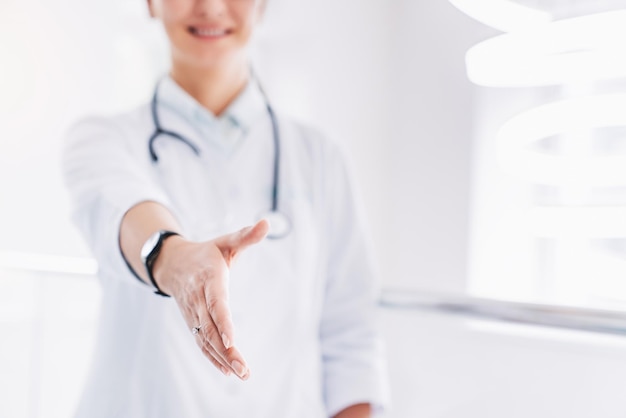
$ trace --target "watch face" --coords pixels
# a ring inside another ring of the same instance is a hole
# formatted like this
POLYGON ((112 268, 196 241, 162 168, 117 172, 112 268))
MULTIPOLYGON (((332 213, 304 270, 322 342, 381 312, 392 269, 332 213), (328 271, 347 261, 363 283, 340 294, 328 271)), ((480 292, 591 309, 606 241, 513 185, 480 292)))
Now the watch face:
POLYGON ((160 231, 156 232, 150 236, 143 246, 141 250, 141 256, 142 262, 146 263, 145 262, 147 258, 154 249, 158 242, 160 237, 160 231))

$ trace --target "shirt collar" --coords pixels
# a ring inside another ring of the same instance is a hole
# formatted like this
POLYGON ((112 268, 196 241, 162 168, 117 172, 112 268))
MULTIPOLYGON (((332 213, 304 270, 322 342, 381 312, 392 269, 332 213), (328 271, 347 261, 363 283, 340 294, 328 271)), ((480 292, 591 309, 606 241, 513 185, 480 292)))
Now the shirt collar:
POLYGON ((260 87, 254 78, 250 78, 243 90, 229 105, 225 111, 218 117, 205 108, 173 80, 169 74, 163 78, 158 87, 158 105, 165 107, 182 117, 193 126, 201 131, 218 131, 227 136, 232 135, 240 137, 246 135, 252 126, 266 111, 266 101, 260 87))

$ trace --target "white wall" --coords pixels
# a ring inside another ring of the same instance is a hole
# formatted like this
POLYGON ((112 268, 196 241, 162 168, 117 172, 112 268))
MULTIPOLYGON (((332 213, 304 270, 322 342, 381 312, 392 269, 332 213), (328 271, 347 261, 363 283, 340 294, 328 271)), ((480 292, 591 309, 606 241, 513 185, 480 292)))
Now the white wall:
POLYGON ((85 2, 70 0, 39 1, 24 3, 17 0, 8 0, 0 3, 0 120, 3 130, 0 144, 0 251, 6 250, 52 254, 87 255, 81 239, 70 224, 68 217, 69 207, 60 176, 59 155, 63 137, 69 125, 84 114, 116 112, 146 100, 160 66, 153 51, 156 27, 144 18, 142 2, 85 2))
POLYGON ((389 67, 392 72, 392 99, 388 104, 392 112, 390 125, 388 157, 390 161, 387 184, 388 208, 390 212, 386 219, 389 230, 382 240, 390 244, 384 254, 384 261, 391 274, 389 283, 437 290, 460 291, 465 290, 468 231, 468 211, 470 195, 473 127, 473 96, 475 90, 465 75, 464 55, 467 49, 490 31, 465 16, 445 1, 418 1, 404 0, 393 2, 392 41, 389 45, 393 52, 389 67))
POLYGON ((446 1, 384 0, 273 1, 267 25, 278 32, 261 49, 260 57, 275 97, 298 114, 333 133, 349 148, 354 160, 377 248, 385 285, 464 292, 466 282, 470 170, 473 130, 472 120, 474 88, 466 78, 464 60, 465 50, 492 32, 463 15, 446 1))

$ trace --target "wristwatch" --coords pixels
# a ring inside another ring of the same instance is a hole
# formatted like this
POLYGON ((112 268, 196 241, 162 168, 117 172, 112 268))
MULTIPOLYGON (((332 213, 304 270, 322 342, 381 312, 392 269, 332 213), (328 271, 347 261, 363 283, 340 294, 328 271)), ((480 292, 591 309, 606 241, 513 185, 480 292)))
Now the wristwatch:
POLYGON ((156 290, 155 293, 165 297, 170 297, 166 293, 162 292, 158 286, 154 277, 152 269, 161 250, 164 241, 168 238, 175 235, 181 235, 175 232, 164 230, 159 230, 151 235, 146 241, 142 247, 140 255, 147 272, 148 277, 156 290))

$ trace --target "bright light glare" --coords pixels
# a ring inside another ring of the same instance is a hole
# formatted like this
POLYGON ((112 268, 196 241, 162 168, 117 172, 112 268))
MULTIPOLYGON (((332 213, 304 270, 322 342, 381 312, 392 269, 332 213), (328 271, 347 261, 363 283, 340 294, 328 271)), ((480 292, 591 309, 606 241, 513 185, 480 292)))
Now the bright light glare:
POLYGON ((626 260, 609 253, 602 251, 595 251, 589 255, 590 263, 593 267, 593 286, 588 290, 594 295, 608 302, 617 309, 624 310, 624 295, 626 295, 626 280, 623 279, 626 277, 626 260))
POLYGON ((94 276, 97 271, 97 264, 95 260, 90 258, 86 258, 62 256, 26 253, 10 251, 4 251, 0 253, 0 268, 28 271, 34 271, 54 273, 63 273, 94 276))
MULTIPOLYGON (((614 94, 564 100, 531 109, 506 122, 499 131, 495 142, 497 163, 503 171, 522 180, 524 184, 556 185, 559 204, 550 207, 542 206, 520 211, 510 218, 504 214, 509 232, 520 226, 518 240, 504 236, 494 243, 485 260, 486 265, 493 265, 493 259, 509 259, 519 263, 514 270, 550 276, 551 282, 530 290, 527 285, 528 276, 502 281, 500 276, 490 280, 484 273, 479 279, 487 293, 528 292, 534 296, 551 295, 564 303, 589 303, 593 294, 597 297, 600 287, 605 294, 624 295, 626 261, 600 255, 591 249, 590 239, 626 238, 626 206, 595 206, 589 203, 593 187, 626 186, 626 155, 595 156, 592 152, 593 129, 626 126, 626 94, 614 94), (531 148, 535 142, 558 135, 560 155, 551 155, 531 148), (532 243, 535 237, 547 238, 555 243, 552 253, 547 253, 532 243), (514 258, 508 254, 499 253, 504 248, 520 248, 514 258), (535 255, 539 254, 546 259, 541 262, 535 255), (605 282, 598 285, 598 278, 605 282)), ((523 6, 512 0, 449 0, 452 4, 470 16, 494 28, 508 32, 475 45, 466 54, 467 75, 477 85, 489 87, 505 87, 570 86, 563 93, 590 88, 595 82, 626 77, 626 9, 581 16, 582 11, 575 2, 563 2, 558 6, 571 13, 578 13, 579 17, 559 20, 523 6)), ((595 3, 607 3, 588 1, 585 6, 596 7, 595 3)))
MULTIPOLYGON (((626 156, 595 157, 590 155, 573 157, 547 155, 528 148, 531 143, 555 135, 589 131, 595 128, 622 126, 626 125, 626 94, 612 94, 578 98, 556 102, 537 107, 523 113, 506 122, 500 130, 497 137, 497 158, 502 169, 512 175, 540 184, 563 186, 587 185, 592 186, 618 186, 626 184, 626 156)), ((562 140, 575 140, 564 134, 562 140)))
POLYGON ((550 13, 524 6, 510 0, 449 0, 453 5, 466 14, 476 20, 496 29, 506 32, 513 32, 543 25, 552 21, 552 17, 550 13))
POLYGON ((626 50, 623 46, 623 41, 626 37, 626 10, 621 10, 562 20, 530 30, 501 35, 482 42, 471 48, 466 55, 467 74, 471 81, 479 85, 494 87, 522 87, 595 81, 626 76, 626 50))
POLYGON ((608 206, 560 207, 537 207, 533 208, 530 215, 531 227, 537 237, 552 238, 583 237, 588 238, 621 238, 626 237, 626 206, 608 206))

